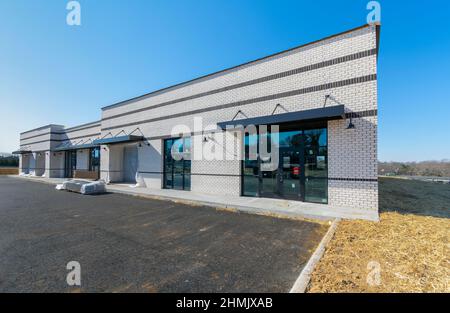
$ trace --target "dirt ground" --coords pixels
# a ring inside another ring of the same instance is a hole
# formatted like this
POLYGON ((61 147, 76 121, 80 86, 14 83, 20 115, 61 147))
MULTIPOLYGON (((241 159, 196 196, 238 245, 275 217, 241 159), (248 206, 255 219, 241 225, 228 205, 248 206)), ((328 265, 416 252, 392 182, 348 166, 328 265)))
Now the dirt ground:
POLYGON ((18 168, 6 167, 0 167, 0 175, 17 175, 18 173, 18 168))
POLYGON ((450 185, 435 183, 404 180, 392 178, 381 178, 379 186, 381 221, 377 223, 362 221, 341 221, 335 235, 327 248, 326 252, 313 273, 308 292, 450 292, 450 185))

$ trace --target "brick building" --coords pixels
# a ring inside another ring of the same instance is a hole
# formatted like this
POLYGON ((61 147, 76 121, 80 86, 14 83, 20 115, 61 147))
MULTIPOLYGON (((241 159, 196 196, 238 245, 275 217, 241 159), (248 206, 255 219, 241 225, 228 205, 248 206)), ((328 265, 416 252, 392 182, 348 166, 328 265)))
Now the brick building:
POLYGON ((109 183, 136 182, 145 188, 183 189, 198 193, 286 199, 367 210, 378 210, 377 153, 377 62, 379 35, 379 25, 366 25, 228 69, 102 108, 101 120, 69 128, 54 124, 23 132, 20 136, 20 172, 38 176, 102 178, 109 183), (191 154, 197 147, 211 145, 224 137, 224 154, 240 154, 244 159, 194 159, 191 154), (260 136, 267 138, 279 148, 279 160, 275 168, 267 169, 260 155, 260 136), (269 125, 269 134, 246 134, 239 126, 254 125, 259 130, 262 125, 269 125), (201 118, 203 125, 215 125, 206 130, 194 126, 195 118, 201 118), (175 159, 171 153, 173 145, 185 156, 180 160, 175 159), (177 125, 183 125, 191 130, 179 135, 173 131, 177 125), (256 159, 249 158, 250 148, 255 148, 258 153, 256 159), (279 127, 276 133, 271 130, 271 124, 279 127))

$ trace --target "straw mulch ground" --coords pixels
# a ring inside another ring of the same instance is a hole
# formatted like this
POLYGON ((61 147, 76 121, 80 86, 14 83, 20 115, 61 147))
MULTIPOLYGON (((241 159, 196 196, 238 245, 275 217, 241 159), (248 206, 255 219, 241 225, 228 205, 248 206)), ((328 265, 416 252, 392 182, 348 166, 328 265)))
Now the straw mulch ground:
POLYGON ((335 235, 327 248, 326 252, 313 273, 308 292, 450 292, 450 185, 385 178, 380 180, 379 191, 380 195, 381 221, 377 223, 362 221, 341 221, 335 235))

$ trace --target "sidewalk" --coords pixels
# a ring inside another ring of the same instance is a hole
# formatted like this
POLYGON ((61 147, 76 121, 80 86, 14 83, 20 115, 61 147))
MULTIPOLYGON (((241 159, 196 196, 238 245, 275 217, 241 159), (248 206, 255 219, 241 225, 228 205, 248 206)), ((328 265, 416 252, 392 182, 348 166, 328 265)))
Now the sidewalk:
MULTIPOLYGON (((342 207, 336 207, 327 205, 277 199, 244 197, 226 195, 215 195, 201 194, 189 191, 162 189, 134 188, 127 184, 111 184, 106 186, 108 192, 118 193, 137 196, 156 198, 164 200, 180 201, 196 205, 203 205, 240 211, 248 213, 270 215, 294 218, 305 218, 327 220, 332 220, 336 218, 349 219, 361 219, 375 221, 379 221, 378 211, 372 210, 366 210, 342 207)), ((12 176, 11 177, 26 179, 52 184, 57 184, 68 179, 54 178, 28 177, 12 176)))

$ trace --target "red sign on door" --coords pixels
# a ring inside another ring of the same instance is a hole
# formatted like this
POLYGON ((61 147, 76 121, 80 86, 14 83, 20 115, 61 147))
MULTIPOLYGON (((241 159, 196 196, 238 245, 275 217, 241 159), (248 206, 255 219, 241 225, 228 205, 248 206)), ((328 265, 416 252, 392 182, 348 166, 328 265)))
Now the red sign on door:
POLYGON ((300 171, 300 168, 298 167, 293 167, 293 171, 292 169, 293 173, 293 175, 299 175, 300 171))

